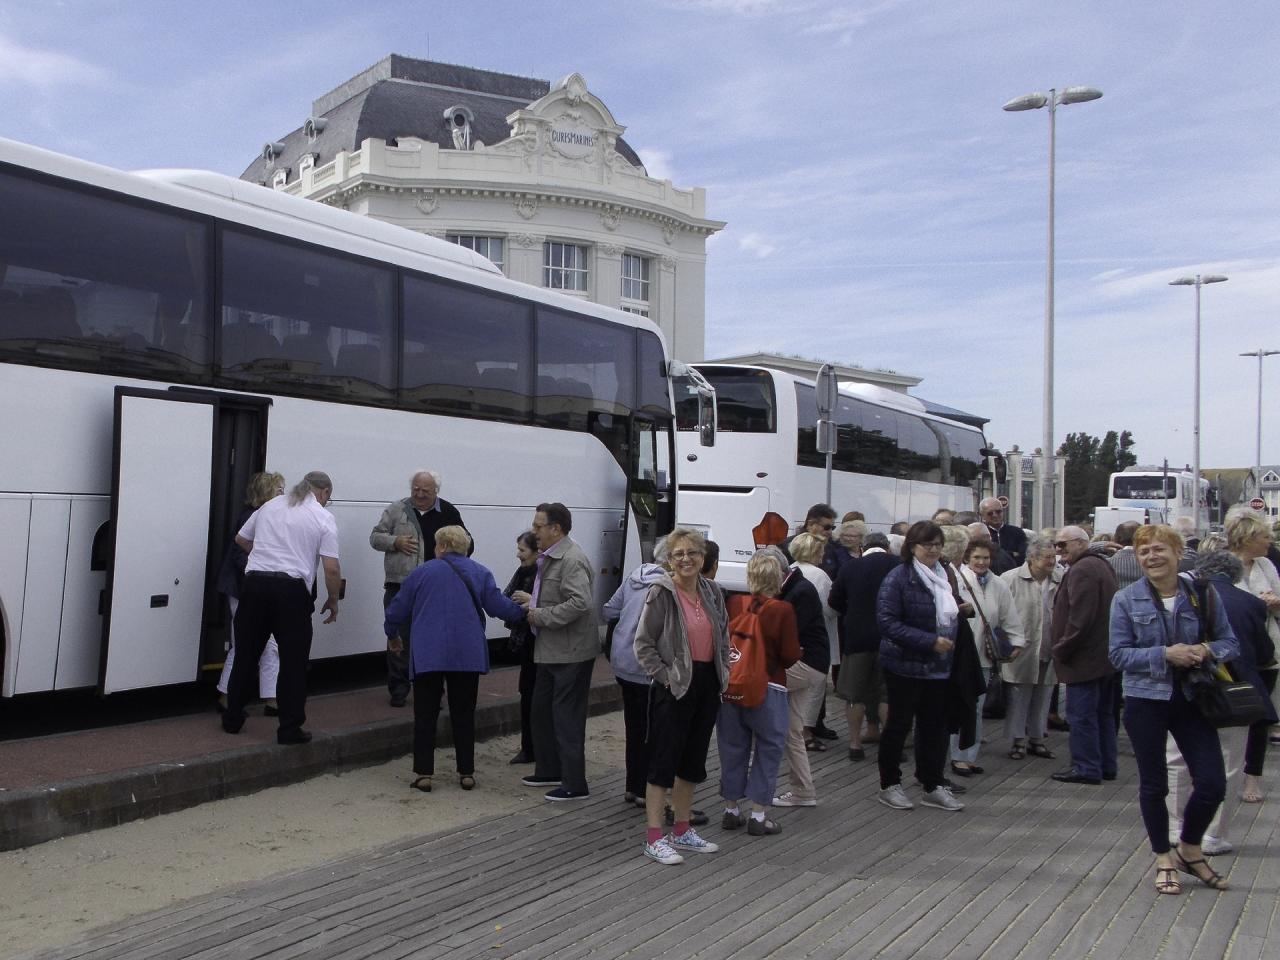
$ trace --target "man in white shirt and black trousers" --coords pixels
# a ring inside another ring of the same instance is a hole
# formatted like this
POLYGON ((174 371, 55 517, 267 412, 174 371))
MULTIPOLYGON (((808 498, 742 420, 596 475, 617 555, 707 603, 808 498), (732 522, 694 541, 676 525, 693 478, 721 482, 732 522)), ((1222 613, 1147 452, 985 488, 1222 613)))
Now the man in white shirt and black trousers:
POLYGON ((312 641, 313 587, 318 561, 322 563, 327 597, 322 609, 329 612, 323 623, 336 621, 341 580, 336 522, 325 508, 333 491, 329 475, 314 470, 286 494, 271 499, 247 520, 235 540, 249 554, 234 628, 238 648, 229 684, 227 706, 221 722, 226 733, 238 733, 246 720, 244 705, 253 693, 258 661, 269 637, 276 636, 281 663, 276 697, 279 709, 278 744, 302 744, 310 741, 313 735, 305 730, 306 670, 312 641))

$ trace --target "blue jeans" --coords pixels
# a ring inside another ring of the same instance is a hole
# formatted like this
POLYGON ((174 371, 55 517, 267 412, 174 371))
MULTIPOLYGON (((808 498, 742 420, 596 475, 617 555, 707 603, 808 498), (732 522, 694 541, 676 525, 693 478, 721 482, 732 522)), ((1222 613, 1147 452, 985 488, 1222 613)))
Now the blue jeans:
POLYGON ((1117 752, 1117 733, 1114 714, 1114 684, 1111 676, 1095 680, 1067 684, 1066 718, 1070 726, 1069 745, 1073 769, 1082 775, 1096 778, 1115 775, 1118 769, 1117 752))
POLYGON ((1198 845, 1225 796, 1225 768, 1218 733, 1182 695, 1179 685, 1175 683, 1170 701, 1125 697, 1124 723, 1135 752, 1139 775, 1139 805, 1153 852, 1159 854, 1169 852, 1169 816, 1165 801, 1168 791, 1166 756, 1166 736, 1172 736, 1182 754, 1192 781, 1192 791, 1184 810, 1181 838, 1186 843, 1198 845))
POLYGON ((762 809, 769 808, 775 795, 777 778, 789 728, 789 705, 787 691, 770 683, 763 705, 750 709, 727 703, 721 704, 716 725, 716 732, 721 765, 720 793, 727 803, 734 803, 746 796, 762 809))

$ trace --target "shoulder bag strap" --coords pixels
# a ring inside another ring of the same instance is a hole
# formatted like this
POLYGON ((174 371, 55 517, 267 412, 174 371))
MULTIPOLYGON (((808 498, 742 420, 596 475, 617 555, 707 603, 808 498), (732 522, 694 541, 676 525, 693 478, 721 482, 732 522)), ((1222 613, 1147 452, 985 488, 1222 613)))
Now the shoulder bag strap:
POLYGON ((965 583, 973 600, 973 604, 982 622, 984 629, 982 641, 986 650, 986 654, 993 664, 999 663, 995 644, 994 633, 977 598, 976 589, 971 584, 961 568, 957 567, 956 571, 958 575, 965 583))
POLYGON ((443 561, 463 583, 472 600, 480 622, 481 628, 484 629, 486 623, 486 619, 479 600, 476 595, 470 583, 453 564, 446 559, 442 557, 443 561))

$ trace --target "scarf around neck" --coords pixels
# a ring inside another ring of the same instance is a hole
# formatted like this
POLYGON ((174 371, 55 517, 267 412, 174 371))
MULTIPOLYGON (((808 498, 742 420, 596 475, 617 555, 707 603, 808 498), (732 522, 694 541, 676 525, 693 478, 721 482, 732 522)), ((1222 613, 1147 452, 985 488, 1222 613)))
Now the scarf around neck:
POLYGON ((934 602, 936 624, 939 636, 950 636, 952 628, 958 616, 958 607, 952 593, 950 583, 940 565, 928 567, 918 560, 913 558, 913 564, 915 571, 932 593, 934 602))

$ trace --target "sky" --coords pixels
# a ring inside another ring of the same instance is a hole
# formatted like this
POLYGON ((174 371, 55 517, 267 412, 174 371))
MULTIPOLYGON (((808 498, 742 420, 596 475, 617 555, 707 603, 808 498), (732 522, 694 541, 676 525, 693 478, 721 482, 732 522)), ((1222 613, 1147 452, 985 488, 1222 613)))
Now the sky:
MULTIPOLYGON (((987 439, 1004 449, 1042 445, 1049 111, 1003 112, 1000 105, 1021 94, 1083 84, 1103 90, 1103 99, 1057 109, 1055 443, 1071 432, 1133 431, 1139 463, 1190 463, 1193 449, 1194 288, 1167 285, 1180 276, 1217 273, 1230 279, 1202 290, 1201 463, 1206 467, 1249 466, 1256 450, 1257 360, 1238 353, 1280 347, 1280 168, 1275 121, 1280 112, 1280 5, 1270 0, 1083 0, 1054 4, 976 0, 666 0, 404 2, 208 3, 99 0, 0 1, 0 135, 124 169, 187 166, 238 175, 269 141, 301 125, 313 100, 391 52, 551 80, 578 71, 618 119, 652 175, 708 190, 708 216, 728 223, 708 244, 707 356, 770 350, 921 377, 918 395, 990 418, 987 439)), ((1280 463, 1280 362, 1280 355, 1264 363, 1263 463, 1280 463)))

